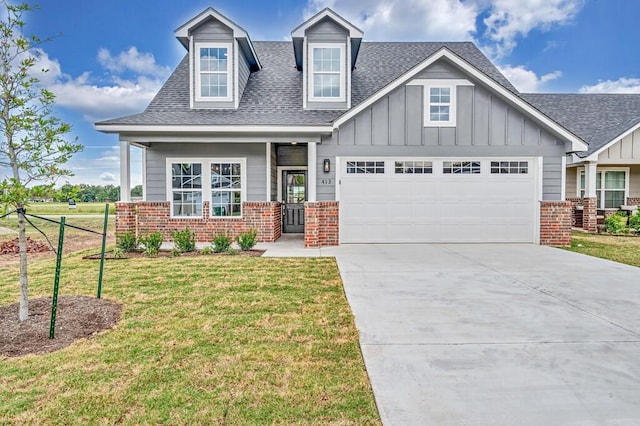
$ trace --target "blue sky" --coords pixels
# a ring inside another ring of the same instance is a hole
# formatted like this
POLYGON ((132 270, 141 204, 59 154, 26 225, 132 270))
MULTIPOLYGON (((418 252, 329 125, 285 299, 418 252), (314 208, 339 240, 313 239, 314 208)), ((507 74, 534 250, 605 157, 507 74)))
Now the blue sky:
MULTIPOLYGON (((640 58, 638 47, 640 40, 640 1, 630 0, 300 0, 243 1, 231 0, 178 2, 163 0, 40 0, 40 9, 28 17, 27 33, 55 37, 41 48, 40 64, 50 70, 41 81, 58 96, 57 114, 73 126, 73 136, 86 147, 84 152, 76 155, 69 165, 76 175, 68 179, 71 183, 119 184, 118 151, 117 136, 97 133, 92 126, 95 121, 141 112, 186 52, 172 34, 175 29, 207 7, 212 6, 247 30, 253 40, 288 40, 292 29, 327 5, 365 31, 365 40, 412 41, 473 40, 522 92, 640 92, 640 58)), ((139 152, 133 154, 132 184, 141 183, 139 152)))

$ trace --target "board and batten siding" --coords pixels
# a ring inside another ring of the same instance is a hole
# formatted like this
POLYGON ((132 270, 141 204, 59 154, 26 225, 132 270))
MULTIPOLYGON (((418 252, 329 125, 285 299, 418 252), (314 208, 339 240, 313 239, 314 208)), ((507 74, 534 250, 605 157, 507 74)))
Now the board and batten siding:
POLYGON ((640 164, 640 128, 620 140, 599 154, 598 159, 598 164, 617 164, 621 165, 632 164, 640 164))
POLYGON ((265 184, 266 178, 266 153, 264 144, 244 143, 218 143, 214 144, 196 143, 152 143, 147 150, 146 161, 146 168, 147 174, 146 178, 147 192, 146 201, 167 201, 168 197, 166 193, 167 181, 166 158, 200 158, 204 159, 225 158, 247 158, 247 182, 242 183, 246 186, 247 201, 266 201, 266 189, 265 184))
MULTIPOLYGON (((476 157, 543 157, 543 200, 554 201, 564 199, 562 184, 562 159, 565 155, 565 145, 539 124, 479 84, 472 86, 457 86, 456 127, 424 127, 424 87, 419 85, 402 86, 388 94, 334 131, 331 137, 323 138, 318 147, 318 201, 335 200, 335 157, 403 157, 452 157, 472 159, 476 157), (324 158, 329 158, 334 165, 330 174, 323 173, 320 164, 324 158)), ((468 78, 447 64, 438 62, 420 74, 423 78, 428 77, 468 78)))

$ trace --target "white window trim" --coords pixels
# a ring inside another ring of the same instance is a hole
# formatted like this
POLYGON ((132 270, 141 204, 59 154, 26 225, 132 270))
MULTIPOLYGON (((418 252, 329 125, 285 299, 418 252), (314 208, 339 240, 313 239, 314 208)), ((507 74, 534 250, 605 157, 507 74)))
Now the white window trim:
POLYGON ((407 83, 408 86, 414 86, 419 85, 423 86, 423 118, 425 127, 455 127, 457 114, 457 86, 474 86, 473 83, 466 79, 434 79, 416 78, 407 83), (430 121, 430 88, 450 88, 450 112, 449 121, 430 121))
POLYGON ((204 211, 204 202, 208 202, 209 208, 209 219, 219 220, 220 219, 226 220, 231 219, 242 219, 244 215, 244 208, 242 207, 240 216, 213 216, 212 201, 211 174, 211 163, 241 163, 241 203, 244 204, 247 200, 247 160, 243 157, 236 157, 232 158, 224 157, 208 157, 204 158, 184 157, 172 157, 166 159, 166 184, 167 198, 170 203, 170 218, 175 219, 203 219, 204 213, 199 216, 173 216, 172 175, 171 163, 198 163, 202 165, 202 179, 203 185, 202 189, 203 213, 204 211))
POLYGON ((194 45, 194 54, 195 84, 194 92, 196 102, 225 102, 233 100, 233 94, 235 91, 235 80, 232 72, 235 61, 234 55, 234 51, 232 47, 232 43, 228 43, 196 42, 194 45), (227 96, 225 97, 201 96, 201 83, 200 60, 200 48, 227 48, 228 55, 227 60, 227 96))
POLYGON ((346 94, 347 90, 346 77, 346 64, 347 62, 345 52, 347 46, 343 43, 308 43, 308 60, 309 66, 307 67, 309 71, 307 78, 307 92, 309 101, 316 102, 346 102, 346 94), (341 61, 340 72, 340 97, 314 97, 314 67, 313 48, 339 48, 341 61))
MULTIPOLYGON (((629 189, 630 167, 596 167, 596 173, 601 172, 603 173, 609 171, 621 171, 625 172, 625 180, 624 199, 624 203, 626 203, 629 196, 629 189)), ((576 167, 576 196, 581 198, 581 192, 583 189, 581 186, 581 181, 580 176, 582 172, 585 172, 585 167, 576 167)), ((599 209, 604 209, 605 197, 601 195, 601 204, 596 207, 599 209)), ((596 187, 596 191, 605 191, 606 189, 601 187, 601 188, 596 187)), ((604 178, 601 178, 601 185, 604 185, 604 178)))

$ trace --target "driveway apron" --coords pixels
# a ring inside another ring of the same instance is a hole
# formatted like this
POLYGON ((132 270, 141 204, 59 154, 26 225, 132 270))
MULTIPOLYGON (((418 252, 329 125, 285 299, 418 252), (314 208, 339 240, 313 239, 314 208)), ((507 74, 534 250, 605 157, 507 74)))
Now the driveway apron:
POLYGON ((640 425, 640 269, 548 247, 532 245, 432 245, 343 245, 334 249, 348 300, 354 313, 364 359, 384 425, 640 425))

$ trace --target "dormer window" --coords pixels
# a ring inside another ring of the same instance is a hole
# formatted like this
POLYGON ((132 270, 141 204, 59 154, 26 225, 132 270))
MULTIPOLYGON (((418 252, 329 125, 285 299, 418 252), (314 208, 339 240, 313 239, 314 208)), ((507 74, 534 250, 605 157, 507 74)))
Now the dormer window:
POLYGON ((231 43, 222 43, 212 44, 196 43, 196 101, 228 101, 232 99, 231 74, 231 67, 233 63, 231 43))
POLYGON ((310 71, 311 77, 309 81, 310 86, 309 91, 311 100, 326 101, 345 101, 345 65, 344 44, 336 44, 316 43, 309 45, 311 56, 310 71))

